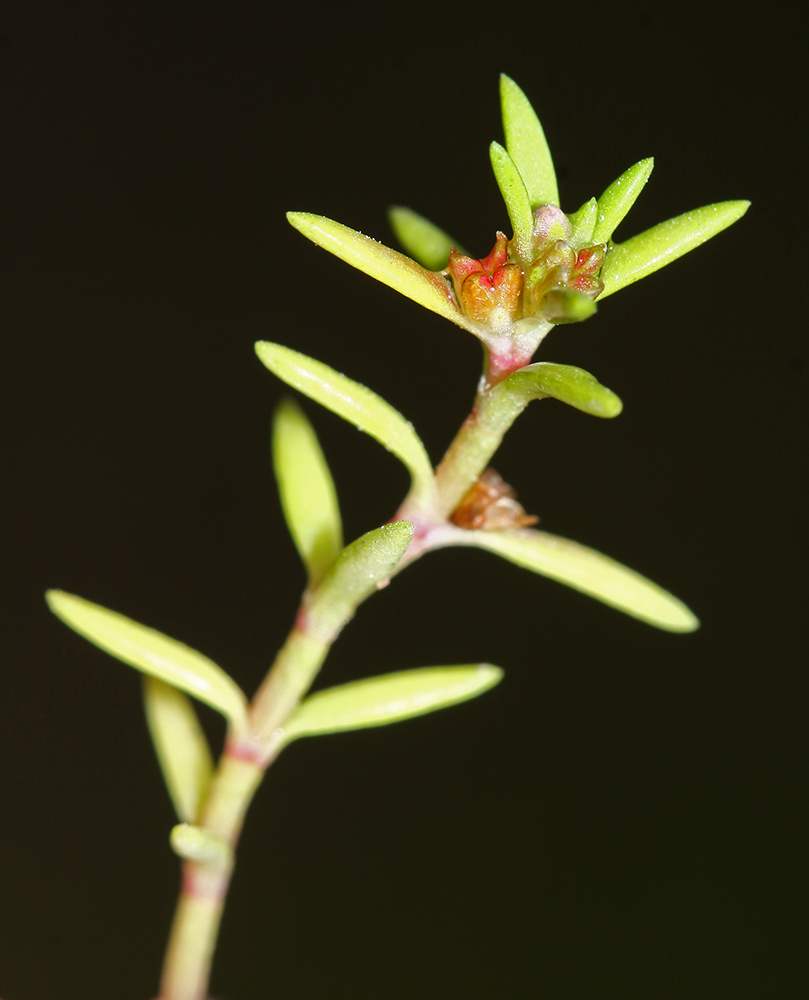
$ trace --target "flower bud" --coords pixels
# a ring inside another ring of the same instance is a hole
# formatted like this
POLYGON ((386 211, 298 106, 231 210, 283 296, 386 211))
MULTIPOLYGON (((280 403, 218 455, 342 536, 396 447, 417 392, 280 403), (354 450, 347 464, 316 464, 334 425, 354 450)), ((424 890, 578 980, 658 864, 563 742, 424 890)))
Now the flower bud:
POLYGON ((583 248, 577 252, 571 245, 572 227, 567 217, 560 209, 552 205, 544 205, 534 210, 534 224, 532 239, 535 248, 533 260, 526 273, 523 311, 526 316, 539 316, 551 322, 578 322, 591 313, 582 302, 577 303, 577 293, 593 300, 603 291, 603 283, 596 277, 605 259, 606 246, 602 244, 583 248))
POLYGON ((572 233, 572 227, 565 213, 559 208, 554 205, 544 205, 538 207, 534 212, 534 222, 532 238, 535 247, 543 248, 549 243, 561 240, 569 240, 572 233))
POLYGON ((464 314, 476 321, 498 326, 509 325, 520 316, 520 300, 523 283, 522 269, 518 264, 508 263, 508 241, 504 233, 498 233, 495 245, 487 257, 477 260, 458 253, 453 250, 450 254, 448 267, 458 303, 464 314))

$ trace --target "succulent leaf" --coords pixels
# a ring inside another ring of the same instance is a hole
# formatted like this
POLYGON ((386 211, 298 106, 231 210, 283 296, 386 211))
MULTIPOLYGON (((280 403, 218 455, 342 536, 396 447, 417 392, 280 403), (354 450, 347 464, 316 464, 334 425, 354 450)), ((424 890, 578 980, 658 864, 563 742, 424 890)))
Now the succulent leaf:
POLYGON ((684 604, 668 592, 643 576, 594 550, 569 540, 530 528, 498 531, 467 531, 451 527, 444 531, 442 543, 475 546, 489 550, 524 568, 556 580, 619 610, 659 628, 674 632, 690 632, 699 627, 699 621, 684 604))
POLYGON ((450 252, 453 248, 458 252, 466 255, 466 251, 444 231, 421 215, 409 208, 401 206, 392 206, 388 212, 389 221, 396 238, 408 254, 419 263, 431 271, 441 271, 447 267, 450 252))
POLYGON ((513 242, 517 255, 525 264, 531 260, 533 250, 532 237, 534 221, 528 192, 518 169, 506 150, 494 141, 490 146, 490 158, 495 176, 506 206, 513 231, 513 242))
POLYGON ((241 731, 246 727, 246 697, 234 681, 214 662, 186 645, 113 611, 74 595, 51 589, 45 594, 49 607, 64 623, 104 651, 142 672, 173 686, 207 704, 223 714, 234 728, 241 731))
POLYGON ((577 249, 602 241, 594 239, 594 235, 598 214, 598 201, 595 197, 586 202, 574 213, 567 217, 572 229, 569 239, 571 245, 577 249))
POLYGON ((600 383, 589 373, 577 367, 546 362, 539 362, 527 366, 512 374, 497 387, 496 392, 513 395, 517 399, 524 400, 523 406, 530 400, 551 397, 592 415, 607 418, 615 417, 622 411, 622 403, 618 396, 600 383))
POLYGON ((610 248, 599 276, 604 284, 603 298, 665 266, 708 240, 741 218, 750 206, 749 201, 730 201, 702 207, 662 223, 620 244, 614 244, 610 248))
POLYGON ((410 258, 364 235, 330 219, 308 213, 291 212, 286 214, 290 223, 306 237, 348 263, 425 307, 464 328, 474 332, 474 326, 465 319, 455 305, 449 287, 441 275, 428 270, 410 258))
POLYGON ((428 667, 387 674, 334 687, 315 693, 304 700, 285 727, 285 739, 290 740, 302 737, 380 726, 415 717, 474 698, 497 684, 502 679, 502 670, 488 663, 458 666, 428 667))
POLYGON ((582 292, 575 289, 565 288, 550 289, 543 297, 540 312, 542 318, 557 325, 581 322, 591 317, 597 310, 596 302, 582 292))
POLYGON ((292 400, 286 399, 278 406, 273 423, 272 450, 274 468, 285 518, 294 542, 308 572, 310 585, 319 582, 343 546, 341 518, 334 483, 313 428, 300 407, 292 400))
POLYGON ((262 363, 280 379, 373 437, 403 462, 410 472, 413 482, 414 494, 420 497, 428 496, 433 488, 433 470, 424 446, 408 421, 387 402, 364 386, 350 379, 321 362, 285 347, 268 342, 258 342, 255 346, 256 352, 262 363))
POLYGON ((379 587, 385 584, 412 540, 414 529, 412 522, 401 520, 388 523, 363 535, 340 552, 320 585, 314 590, 306 607, 307 633, 324 641, 332 641, 354 613, 357 606, 379 587))
POLYGON ((654 158, 647 158, 635 164, 626 171, 609 186, 598 200, 598 218, 591 238, 594 243, 603 243, 610 239, 613 233, 631 208, 648 180, 654 166, 654 158))
POLYGON ((513 80, 503 74, 500 78, 501 105, 506 149, 518 169, 527 190, 532 210, 543 204, 559 205, 559 197, 552 157, 540 122, 525 94, 513 80))
POLYGON ((143 675, 144 702, 148 726, 170 797, 180 821, 195 822, 208 789, 213 769, 213 761, 206 737, 200 724, 191 699, 175 687, 149 675, 143 675))

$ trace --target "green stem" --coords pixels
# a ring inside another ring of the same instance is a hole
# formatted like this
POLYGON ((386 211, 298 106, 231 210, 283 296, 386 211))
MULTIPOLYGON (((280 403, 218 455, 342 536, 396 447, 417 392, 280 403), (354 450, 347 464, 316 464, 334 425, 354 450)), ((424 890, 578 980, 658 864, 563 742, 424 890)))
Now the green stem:
POLYGON ((510 392, 506 382, 501 382, 497 386, 479 391, 473 410, 450 445, 436 471, 436 482, 438 498, 435 508, 439 521, 448 518, 454 511, 488 465, 490 460, 499 447, 504 435, 527 404, 528 399, 522 399, 510 392))
MULTIPOLYGON (((211 965, 223 909, 233 869, 232 861, 223 866, 187 860, 183 864, 182 886, 168 942, 161 983, 160 1000, 206 1000, 211 965)), ((246 811, 267 768, 236 756, 228 748, 223 755, 216 772, 198 826, 222 836, 235 849, 246 811)))
MULTIPOLYGON (((339 554, 333 566, 315 590, 306 592, 296 623, 252 703, 247 734, 225 748, 197 825, 222 837, 235 851, 245 813, 270 764, 284 745, 284 724, 309 689, 341 628, 353 615, 358 605, 375 590, 377 580, 352 577, 350 567, 341 575, 339 554)), ((398 516, 413 521, 420 533, 398 565, 391 561, 391 572, 401 569, 429 547, 429 531, 445 523, 488 464, 504 435, 529 399, 511 390, 507 380, 493 387, 480 388, 473 410, 449 448, 436 473, 436 495, 427 515, 419 503, 412 518, 406 513, 411 501, 406 502, 398 516)), ((233 867, 232 861, 213 863, 186 860, 183 867, 183 883, 167 949, 159 1000, 206 1000, 211 963, 233 867)))
MULTIPOLYGON (((296 624, 278 655, 273 666, 256 694, 251 708, 250 719, 256 739, 271 751, 283 734, 277 732, 311 686, 330 649, 331 642, 305 632, 300 626, 296 624)), ((299 613, 299 619, 303 619, 303 613, 299 613)))
MULTIPOLYGON (((245 738, 226 747, 215 773, 197 826, 220 836, 235 850, 247 810, 268 768, 283 745, 281 727, 311 685, 330 647, 330 643, 308 636, 297 625, 291 632, 254 700, 250 716, 251 730, 245 738)), ((182 886, 167 946, 161 983, 160 1000, 206 1000, 212 960, 233 868, 232 861, 224 865, 186 860, 183 864, 182 886)))

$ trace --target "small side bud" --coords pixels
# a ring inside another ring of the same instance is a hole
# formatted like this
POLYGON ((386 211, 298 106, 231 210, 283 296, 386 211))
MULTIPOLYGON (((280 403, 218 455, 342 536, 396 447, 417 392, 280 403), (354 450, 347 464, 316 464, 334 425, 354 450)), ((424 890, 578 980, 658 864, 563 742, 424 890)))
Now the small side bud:
POLYGON ((170 844, 175 853, 183 859, 211 866, 212 868, 224 871, 233 865, 233 851, 230 845, 219 835, 208 830, 186 823, 181 823, 172 828, 170 835, 170 844))
POLYGON ((450 518, 452 523, 466 530, 480 530, 493 531, 526 527, 536 524, 540 519, 536 516, 527 514, 522 506, 516 501, 516 491, 492 468, 487 468, 464 497, 450 518))

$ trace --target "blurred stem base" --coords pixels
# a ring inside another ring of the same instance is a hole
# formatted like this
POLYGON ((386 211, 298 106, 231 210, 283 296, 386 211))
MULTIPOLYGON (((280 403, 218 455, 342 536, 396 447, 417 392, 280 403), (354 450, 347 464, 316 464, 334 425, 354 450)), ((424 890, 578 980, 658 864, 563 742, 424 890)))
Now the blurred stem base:
MULTIPOLYGON (((207 1000, 211 965, 233 868, 232 860, 225 864, 206 861, 186 860, 183 865, 182 885, 165 955, 159 1000, 207 1000)), ((246 812, 272 758, 261 765, 234 755, 234 748, 228 748, 221 758, 199 824, 201 828, 219 835, 235 850, 246 812)))

